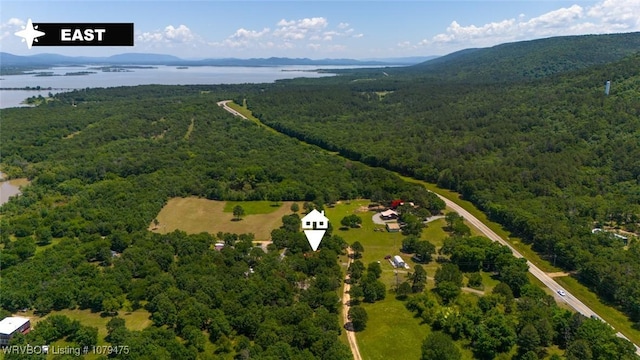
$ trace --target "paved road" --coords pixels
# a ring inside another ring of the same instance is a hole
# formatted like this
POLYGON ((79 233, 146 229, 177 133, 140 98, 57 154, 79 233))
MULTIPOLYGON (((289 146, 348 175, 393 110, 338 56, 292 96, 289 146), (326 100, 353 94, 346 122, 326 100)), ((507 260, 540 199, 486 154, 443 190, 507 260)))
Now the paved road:
MULTIPOLYGON (((566 303, 577 311, 588 317, 595 316, 601 317, 560 285, 551 277, 527 260, 530 272, 546 286, 553 291, 556 298, 566 303), (559 290, 564 291, 566 295, 562 296, 558 295, 559 290)), ((447 207, 458 213, 490 239, 508 247, 517 258, 524 258, 519 252, 482 222, 470 213, 452 201, 440 195, 435 194, 445 202, 447 207)), ((353 332, 347 331, 350 346, 355 360, 361 360, 357 343, 353 332)), ((246 117, 226 105, 231 100, 227 100, 216 103, 234 115, 246 119, 246 117)), ((344 306, 343 311, 345 325, 348 321, 347 316, 348 308, 344 299, 349 299, 347 293, 343 294, 343 300, 344 306)), ((629 340, 629 339, 621 333, 617 331, 616 336, 629 340)), ((635 343, 636 353, 640 357, 640 347, 635 343)), ((345 292, 349 289, 349 284, 345 284, 345 292)))
POLYGON ((244 119, 248 119, 246 117, 237 111, 231 108, 226 104, 230 102, 233 100, 226 100, 217 102, 218 107, 219 106, 224 108, 223 109, 229 112, 235 116, 238 116, 244 119))
MULTIPOLYGON (((593 315, 602 318, 587 306, 560 285, 551 277, 541 270, 535 265, 528 260, 529 271, 546 286, 553 291, 556 298, 566 303, 577 311, 588 317, 593 315), (562 296, 558 295, 559 290, 565 291, 566 295, 562 296)), ((470 213, 452 201, 443 197, 438 195, 446 204, 450 208, 458 213, 490 239, 510 248, 514 255, 519 258, 524 258, 519 252, 482 222, 470 213)), ((617 336, 628 340, 630 340, 618 331, 617 336)), ((640 357, 640 348, 635 344, 636 352, 640 357)))

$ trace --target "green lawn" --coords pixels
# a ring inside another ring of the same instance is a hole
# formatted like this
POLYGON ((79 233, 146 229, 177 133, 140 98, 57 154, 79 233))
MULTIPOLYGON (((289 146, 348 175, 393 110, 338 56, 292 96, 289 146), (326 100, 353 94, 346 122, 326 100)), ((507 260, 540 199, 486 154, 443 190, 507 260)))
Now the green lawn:
MULTIPOLYGON (((482 277, 482 288, 475 289, 477 290, 484 291, 486 295, 487 294, 491 293, 491 292, 495 286, 500 282, 494 278, 491 273, 483 272, 485 271, 480 271, 480 273, 482 277)), ((467 287, 468 278, 468 274, 465 273, 464 276, 463 285, 467 287)))
POLYGON ((369 211, 360 211, 371 202, 368 200, 353 200, 349 202, 341 202, 334 207, 325 209, 325 213, 334 229, 334 234, 342 237, 350 244, 358 240, 363 246, 365 250, 361 260, 365 265, 374 261, 379 261, 383 262, 386 255, 390 255, 399 254, 399 250, 403 236, 401 233, 390 233, 386 231, 373 231, 377 228, 383 228, 384 226, 373 223, 372 216, 376 213, 369 211), (356 229, 340 230, 340 221, 345 215, 356 214, 362 218, 362 227, 356 229))
MULTIPOLYGON (((98 332, 99 344, 104 344, 104 338, 107 334, 106 325, 111 318, 112 317, 103 316, 99 313, 95 313, 88 310, 72 310, 66 309, 64 310, 51 312, 48 316, 56 314, 65 315, 71 319, 80 321, 81 325, 96 327, 98 328, 98 332)), ((119 311, 118 316, 124 319, 127 329, 134 331, 142 330, 151 325, 151 320, 149 319, 150 313, 143 309, 141 309, 131 312, 119 311)))
POLYGON ((556 281, 572 294, 578 298, 586 305, 594 311, 605 321, 614 326, 616 330, 621 332, 636 344, 640 344, 640 331, 636 330, 632 328, 632 323, 627 316, 613 307, 602 303, 598 297, 585 286, 581 284, 574 278, 570 276, 555 277, 556 281))
POLYGON ((411 313, 405 308, 404 303, 395 299, 392 294, 388 294, 386 299, 372 304, 363 304, 369 316, 366 329, 356 335, 357 340, 363 360, 378 359, 382 360, 393 359, 419 359, 421 354, 421 345, 424 339, 430 332, 430 326, 420 324, 421 320, 413 317, 411 313))

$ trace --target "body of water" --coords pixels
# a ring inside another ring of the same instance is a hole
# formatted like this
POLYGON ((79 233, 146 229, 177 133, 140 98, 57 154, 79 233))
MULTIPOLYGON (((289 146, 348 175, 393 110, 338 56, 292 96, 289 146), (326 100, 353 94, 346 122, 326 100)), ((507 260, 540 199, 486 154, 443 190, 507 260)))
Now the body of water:
POLYGON ((34 72, 52 72, 55 76, 35 76, 34 74, 2 76, 0 80, 0 88, 20 88, 31 87, 52 88, 52 90, 0 90, 0 108, 23 106, 21 102, 28 97, 41 95, 45 98, 49 92, 54 93, 76 89, 100 87, 132 86, 153 84, 166 85, 215 84, 270 83, 276 80, 303 77, 313 78, 327 76, 333 76, 333 74, 313 72, 317 69, 359 68, 372 66, 285 66, 263 67, 237 67, 205 66, 191 67, 184 69, 178 69, 174 66, 157 66, 147 69, 140 68, 130 69, 125 72, 104 72, 99 69, 91 69, 98 66, 77 66, 73 67, 57 67, 34 72), (93 70, 94 74, 65 76, 66 73, 80 72, 93 70))
POLYGON ((21 193, 19 187, 13 184, 9 181, 3 181, 5 176, 1 171, 0 173, 0 206, 9 201, 10 197, 18 195, 21 193))

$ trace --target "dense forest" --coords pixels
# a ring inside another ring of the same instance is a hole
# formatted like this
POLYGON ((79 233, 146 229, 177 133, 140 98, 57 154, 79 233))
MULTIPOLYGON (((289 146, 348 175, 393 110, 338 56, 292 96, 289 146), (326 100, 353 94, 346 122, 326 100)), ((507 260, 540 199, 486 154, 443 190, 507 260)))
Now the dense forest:
MULTIPOLYGON (((22 309, 32 309, 41 316, 62 309, 85 309, 112 317, 106 342, 130 347, 130 354, 119 354, 123 358, 181 358, 350 359, 349 348, 338 341, 339 289, 342 273, 335 258, 344 251, 344 240, 328 235, 317 254, 308 257, 309 245, 296 227, 297 245, 290 244, 284 260, 275 246, 268 254, 253 244, 253 234, 187 235, 181 232, 159 235, 146 230, 169 197, 194 196, 223 200, 304 200, 318 207, 342 199, 361 197, 384 199, 407 198, 436 213, 444 208, 443 202, 420 186, 404 182, 390 172, 345 160, 336 161, 336 156, 229 115, 215 103, 231 95, 225 87, 147 87, 84 90, 60 95, 53 101, 34 108, 2 110, 3 171, 12 177, 28 177, 32 181, 23 194, 1 207, 2 271, 0 305, 4 316, 22 309), (154 326, 143 331, 127 331, 117 313, 140 308, 148 310, 154 326), (213 244, 221 241, 228 245, 220 252, 213 250, 213 244)), ((25 337, 15 337, 13 344, 42 344, 61 339, 84 346, 97 344, 95 328, 80 325, 56 314, 25 337)))
POLYGON ((248 105, 263 122, 282 132, 373 166, 383 167, 432 182, 457 191, 529 244, 544 257, 556 259, 556 264, 578 273, 578 277, 607 301, 618 305, 635 322, 640 322, 640 253, 637 241, 627 248, 622 241, 603 234, 593 235, 590 230, 595 227, 607 226, 633 232, 640 228, 640 56, 633 55, 616 62, 567 73, 523 82, 451 83, 416 79, 409 81, 381 78, 369 81, 352 81, 340 84, 296 84, 283 82, 263 92, 246 95, 248 105), (612 90, 609 96, 604 95, 604 82, 611 80, 612 90))

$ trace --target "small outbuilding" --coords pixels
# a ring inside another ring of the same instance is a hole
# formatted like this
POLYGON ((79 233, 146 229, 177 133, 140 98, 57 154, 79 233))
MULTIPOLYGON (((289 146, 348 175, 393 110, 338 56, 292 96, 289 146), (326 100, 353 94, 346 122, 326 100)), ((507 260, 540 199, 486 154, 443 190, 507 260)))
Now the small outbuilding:
POLYGON ((385 225, 388 232, 399 232, 400 230, 400 225, 396 222, 392 222, 394 223, 386 223, 385 225))
POLYGON ((400 267, 404 268, 405 267, 405 263, 403 259, 400 256, 396 255, 393 258, 393 262, 395 266, 395 267, 399 268, 400 267))

